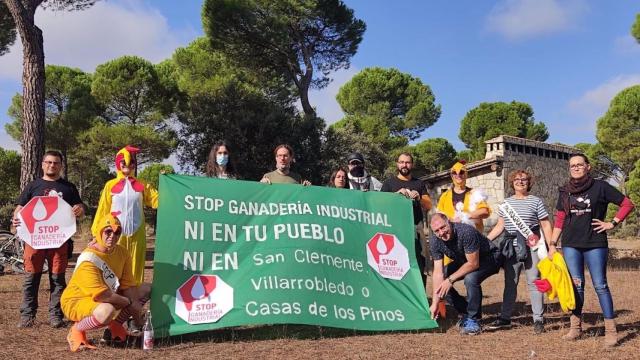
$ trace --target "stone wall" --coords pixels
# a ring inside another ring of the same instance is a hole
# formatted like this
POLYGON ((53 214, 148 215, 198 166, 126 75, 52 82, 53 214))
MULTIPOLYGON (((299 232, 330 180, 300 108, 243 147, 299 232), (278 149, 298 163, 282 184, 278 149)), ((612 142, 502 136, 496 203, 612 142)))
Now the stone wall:
MULTIPOLYGON (((579 152, 578 149, 563 145, 551 144, 509 136, 501 136, 487 141, 487 150, 485 159, 467 165, 469 172, 467 182, 467 186, 484 190, 488 196, 488 203, 492 211, 491 216, 485 220, 485 231, 489 231, 497 221, 497 215, 498 205, 514 193, 508 180, 510 172, 517 169, 523 169, 532 175, 534 183, 531 194, 542 198, 547 210, 552 217, 555 209, 558 193, 558 188, 568 180, 568 159, 570 154, 579 152)), ((450 187, 451 181, 448 170, 423 177, 434 204, 434 209, 441 194, 450 187)))
POLYGON ((508 136, 503 136, 487 141, 487 155, 492 148, 491 156, 501 155, 503 159, 503 173, 504 199, 514 194, 508 179, 509 174, 514 170, 523 169, 532 175, 534 183, 530 193, 541 198, 552 219, 555 210, 558 194, 558 187, 565 183, 569 178, 568 163, 569 155, 580 151, 576 148, 555 144, 549 144, 537 141, 508 136))

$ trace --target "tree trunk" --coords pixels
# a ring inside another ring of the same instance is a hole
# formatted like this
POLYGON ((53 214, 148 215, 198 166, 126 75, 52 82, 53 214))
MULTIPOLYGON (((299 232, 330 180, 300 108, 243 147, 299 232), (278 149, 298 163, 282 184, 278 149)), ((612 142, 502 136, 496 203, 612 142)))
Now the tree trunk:
POLYGON ((63 176, 67 181, 68 179, 68 163, 67 156, 68 150, 65 148, 63 148, 61 152, 63 156, 62 160, 63 172, 63 176))
POLYGON ((40 165, 44 152, 44 132, 45 124, 44 89, 45 75, 43 42, 42 31, 34 25, 31 34, 32 38, 25 41, 23 36, 23 52, 24 56, 23 65, 23 133, 22 138, 21 189, 25 187, 27 183, 38 177, 42 176, 42 170, 40 165))
POLYGON ((42 176, 42 169, 40 165, 44 151, 45 108, 44 93, 45 74, 44 67, 44 55, 42 31, 35 25, 34 18, 36 8, 42 2, 37 0, 31 1, 5 0, 6 4, 13 17, 23 45, 23 74, 22 78, 23 88, 23 131, 21 145, 22 156, 20 185, 21 191, 31 181, 38 177, 42 176))
POLYGON ((300 89, 300 99, 302 107, 303 110, 306 115, 310 116, 315 117, 316 114, 315 111, 311 105, 309 100, 308 93, 308 87, 306 90, 300 89))

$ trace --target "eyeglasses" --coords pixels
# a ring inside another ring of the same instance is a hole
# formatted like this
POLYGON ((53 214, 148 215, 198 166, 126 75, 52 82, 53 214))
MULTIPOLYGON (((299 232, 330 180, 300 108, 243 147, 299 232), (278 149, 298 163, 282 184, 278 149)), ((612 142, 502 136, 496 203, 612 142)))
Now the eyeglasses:
POLYGON ((104 232, 104 233, 107 237, 116 236, 120 236, 121 234, 121 230, 114 231, 111 229, 106 229, 104 232))
POLYGON ((516 178, 512 181, 515 183, 515 182, 528 183, 529 181, 529 179, 527 178, 516 178))
POLYGON ((44 164, 48 165, 53 166, 51 165, 56 166, 61 164, 61 162, 55 161, 43 161, 43 165, 44 164))
POLYGON ((463 177, 461 176, 466 176, 466 171, 462 170, 458 172, 453 171, 451 172, 451 176, 458 176, 463 177))
POLYGON ((586 167, 586 163, 580 163, 576 164, 573 164, 569 166, 571 170, 572 169, 580 169, 586 167))

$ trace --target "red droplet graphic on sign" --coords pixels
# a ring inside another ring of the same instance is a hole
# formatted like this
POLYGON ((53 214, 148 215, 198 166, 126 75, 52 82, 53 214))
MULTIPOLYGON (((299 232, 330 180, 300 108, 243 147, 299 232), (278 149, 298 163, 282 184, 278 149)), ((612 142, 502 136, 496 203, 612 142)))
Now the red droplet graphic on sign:
POLYGON ((28 203, 21 212, 24 223, 30 233, 33 233, 36 222, 44 221, 50 218, 55 212, 57 210, 59 197, 55 196, 47 196, 45 197, 39 197, 37 201, 28 203))

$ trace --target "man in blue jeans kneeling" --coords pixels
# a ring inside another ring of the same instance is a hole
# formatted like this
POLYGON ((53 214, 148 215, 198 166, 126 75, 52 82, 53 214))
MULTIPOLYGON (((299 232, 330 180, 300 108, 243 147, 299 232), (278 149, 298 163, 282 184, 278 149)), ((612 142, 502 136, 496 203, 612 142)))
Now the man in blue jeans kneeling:
POLYGON ((455 308, 458 313, 462 315, 460 326, 462 334, 473 335, 481 332, 480 320, 482 313, 482 292, 481 283, 490 276, 497 273, 499 269, 496 259, 498 249, 484 236, 472 226, 461 223, 451 223, 444 214, 436 213, 432 218, 430 223, 433 233, 430 243, 431 255, 434 261, 433 280, 433 297, 430 309, 431 315, 435 319, 440 301, 444 299, 455 308), (466 299, 457 292, 453 285, 458 280, 463 280, 467 295, 466 299))

